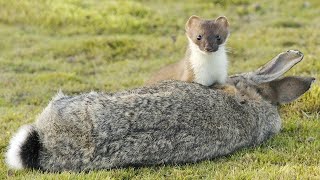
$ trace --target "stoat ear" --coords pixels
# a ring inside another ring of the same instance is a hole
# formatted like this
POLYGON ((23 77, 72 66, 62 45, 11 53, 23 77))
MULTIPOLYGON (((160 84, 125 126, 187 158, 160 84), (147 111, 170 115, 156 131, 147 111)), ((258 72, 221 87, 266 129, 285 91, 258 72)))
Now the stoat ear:
POLYGON ((284 77, 284 78, 273 81, 267 83, 272 90, 273 93, 267 94, 269 95, 268 99, 275 101, 272 103, 279 104, 283 104, 291 102, 299 97, 305 93, 309 89, 311 85, 315 80, 315 78, 311 77, 310 77, 288 76, 290 77, 284 77))
POLYGON ((228 28, 229 27, 229 23, 226 17, 224 16, 220 16, 214 21, 217 23, 223 26, 223 27, 228 28))
POLYGON ((195 15, 192 15, 188 20, 185 26, 185 30, 187 31, 192 27, 196 25, 200 22, 201 18, 195 15))

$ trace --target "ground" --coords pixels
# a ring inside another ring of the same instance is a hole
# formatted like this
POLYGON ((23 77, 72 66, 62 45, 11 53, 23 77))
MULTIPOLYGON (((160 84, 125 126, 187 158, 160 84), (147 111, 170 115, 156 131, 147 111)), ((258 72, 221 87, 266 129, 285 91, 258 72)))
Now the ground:
POLYGON ((36 0, 0 0, 0 155, 0 179, 8 178, 15 179, 89 179, 198 179, 202 178, 211 179, 320 179, 320 60, 320 0, 305 1, 301 0, 290 1, 286 0, 265 0, 257 2, 253 0, 231 0, 223 1, 187 0, 165 1, 157 0, 117 1, 47 0, 40 1, 36 0), (241 150, 229 156, 193 164, 177 166, 165 166, 135 169, 131 168, 83 173, 74 173, 64 172, 60 174, 38 172, 29 170, 17 171, 8 170, 3 157, 10 138, 21 125, 32 122, 50 100, 60 89, 67 94, 77 94, 91 90, 104 91, 114 91, 141 86, 149 78, 151 74, 161 67, 174 62, 183 57, 187 41, 184 32, 184 25, 189 16, 194 14, 210 20, 224 14, 230 20, 231 34, 228 41, 229 67, 229 74, 253 70, 281 52, 290 49, 298 49, 305 54, 304 60, 287 73, 291 75, 313 76, 318 79, 309 92, 296 101, 280 108, 283 125, 280 133, 260 146, 241 150))

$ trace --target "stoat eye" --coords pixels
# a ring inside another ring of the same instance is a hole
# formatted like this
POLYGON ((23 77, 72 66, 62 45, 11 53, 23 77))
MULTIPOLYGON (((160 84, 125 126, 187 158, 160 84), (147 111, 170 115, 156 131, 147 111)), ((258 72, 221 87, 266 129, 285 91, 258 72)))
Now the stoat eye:
POLYGON ((201 40, 202 38, 201 34, 200 36, 199 34, 197 37, 197 40, 201 40))
POLYGON ((219 35, 217 35, 215 36, 218 41, 222 40, 221 39, 221 36, 219 35))

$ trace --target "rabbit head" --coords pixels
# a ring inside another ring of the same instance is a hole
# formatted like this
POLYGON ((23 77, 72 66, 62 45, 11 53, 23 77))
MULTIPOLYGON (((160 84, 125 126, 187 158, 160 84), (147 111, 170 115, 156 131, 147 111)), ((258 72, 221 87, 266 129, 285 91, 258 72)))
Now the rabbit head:
POLYGON ((246 73, 230 76, 228 83, 235 86, 239 92, 240 95, 249 99, 257 100, 262 99, 270 102, 275 105, 283 104, 288 103, 296 99, 306 92, 310 87, 315 78, 311 77, 290 76, 286 77, 280 77, 303 59, 303 54, 299 51, 293 50, 289 50, 280 54, 272 59, 272 60, 255 71, 246 73))

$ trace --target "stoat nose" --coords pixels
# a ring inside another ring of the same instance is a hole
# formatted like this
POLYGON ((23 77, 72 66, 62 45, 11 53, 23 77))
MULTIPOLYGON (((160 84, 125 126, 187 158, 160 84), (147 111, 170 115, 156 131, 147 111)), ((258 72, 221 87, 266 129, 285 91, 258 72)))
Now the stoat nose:
POLYGON ((208 48, 208 47, 204 49, 208 52, 213 52, 213 48, 208 48))
POLYGON ((205 46, 205 51, 210 52, 216 52, 217 51, 219 47, 217 46, 207 46, 206 48, 205 46))

